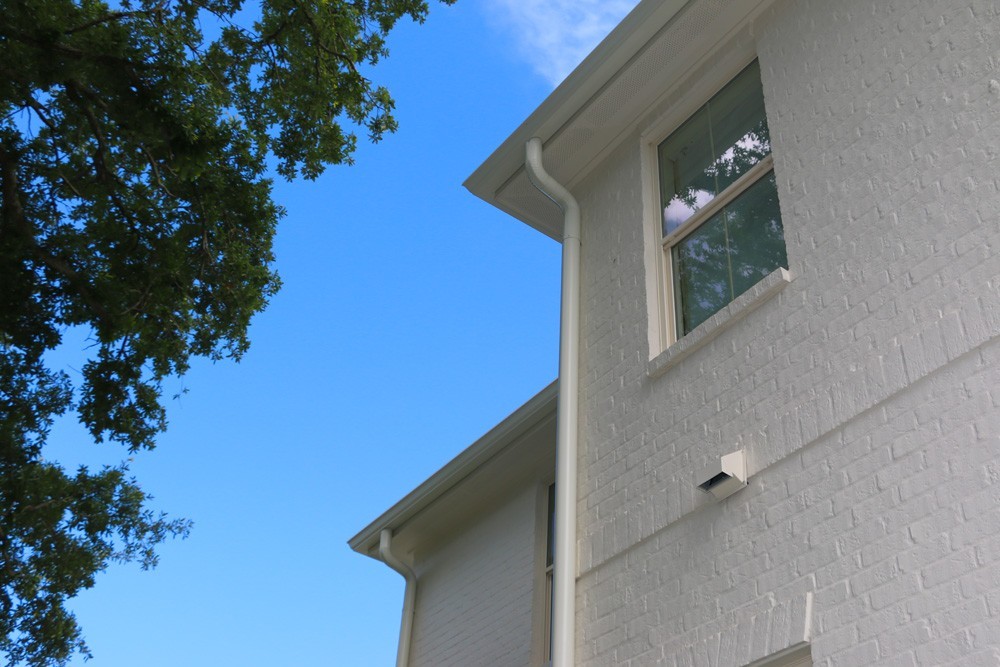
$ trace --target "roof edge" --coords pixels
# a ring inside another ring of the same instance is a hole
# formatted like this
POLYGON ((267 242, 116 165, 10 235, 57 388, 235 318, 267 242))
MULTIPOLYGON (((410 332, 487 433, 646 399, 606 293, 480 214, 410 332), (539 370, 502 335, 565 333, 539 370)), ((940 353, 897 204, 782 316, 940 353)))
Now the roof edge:
POLYGON ((418 514, 477 469, 493 458, 546 416, 555 410, 558 393, 558 379, 546 387, 472 444, 350 539, 348 543, 352 550, 367 556, 378 541, 381 531, 386 528, 397 530, 414 516, 418 514))
POLYGON ((499 205, 495 196, 498 190, 514 175, 524 162, 524 145, 530 139, 536 136, 547 142, 568 122, 634 58, 653 37, 687 4, 688 0, 644 0, 637 5, 491 155, 464 181, 463 186, 473 194, 548 235, 553 235, 533 222, 499 205))

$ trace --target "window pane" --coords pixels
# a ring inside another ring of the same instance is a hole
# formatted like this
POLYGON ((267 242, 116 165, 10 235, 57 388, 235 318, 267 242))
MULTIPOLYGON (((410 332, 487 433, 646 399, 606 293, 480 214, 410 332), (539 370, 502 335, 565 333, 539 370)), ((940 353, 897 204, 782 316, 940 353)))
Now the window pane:
POLYGON ((678 327, 683 335, 689 332, 732 300, 724 214, 719 213, 708 220, 672 248, 674 266, 676 301, 678 308, 678 327))
POLYGON ((756 60, 708 103, 716 159, 713 170, 716 175, 717 192, 721 192, 770 153, 770 141, 767 126, 758 64, 756 60))
POLYGON ((734 299, 779 267, 788 266, 774 173, 770 173, 745 191, 725 209, 728 227, 730 258, 732 269, 734 299))
POLYGON ((711 150, 711 132, 707 109, 703 107, 658 147, 661 185, 661 201, 665 202, 663 223, 665 235, 671 233, 692 215, 715 197, 717 193, 714 174, 711 168, 716 159, 711 150))
POLYGON ((667 236, 770 152, 770 146, 758 65, 756 60, 658 146, 661 199, 663 203, 663 233, 667 236))

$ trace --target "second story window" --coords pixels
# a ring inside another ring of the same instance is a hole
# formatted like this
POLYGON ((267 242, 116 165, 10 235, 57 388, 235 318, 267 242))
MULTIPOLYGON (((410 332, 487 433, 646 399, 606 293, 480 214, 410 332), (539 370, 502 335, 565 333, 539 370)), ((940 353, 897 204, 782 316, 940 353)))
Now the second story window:
POLYGON ((677 338, 681 338, 773 271, 788 266, 758 64, 755 60, 662 142, 657 148, 662 216, 663 247, 672 280, 670 292, 677 338))

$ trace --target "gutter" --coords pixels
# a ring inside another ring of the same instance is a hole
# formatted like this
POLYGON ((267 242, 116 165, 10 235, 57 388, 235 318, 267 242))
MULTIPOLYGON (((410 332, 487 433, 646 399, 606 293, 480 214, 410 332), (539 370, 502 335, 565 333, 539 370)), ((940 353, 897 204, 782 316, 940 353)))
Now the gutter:
MULTIPOLYGON (((556 240, 560 237, 559 230, 546 225, 538 216, 510 206, 510 202, 499 196, 504 187, 517 175, 523 164, 523 145, 533 137, 541 137, 552 149, 559 140, 565 140, 565 132, 581 112, 607 91, 656 37, 679 13, 689 0, 641 0, 622 20, 555 89, 492 153, 463 183, 472 194, 556 240)), ((582 163, 571 160, 552 166, 564 184, 574 177, 582 163)))
POLYGON ((573 667, 575 656, 575 620, 577 492, 579 385, 580 281, 581 226, 579 205, 571 193, 545 171, 542 158, 543 147, 541 138, 533 137, 526 144, 525 166, 532 184, 563 210, 562 294, 560 323, 559 390, 557 412, 555 537, 554 541, 552 667, 573 667))
POLYGON ((417 581, 416 576, 412 569, 396 557, 391 550, 392 529, 386 527, 380 534, 379 554, 385 563, 404 577, 406 582, 405 587, 404 600, 397 656, 396 667, 408 667, 414 612, 417 581))

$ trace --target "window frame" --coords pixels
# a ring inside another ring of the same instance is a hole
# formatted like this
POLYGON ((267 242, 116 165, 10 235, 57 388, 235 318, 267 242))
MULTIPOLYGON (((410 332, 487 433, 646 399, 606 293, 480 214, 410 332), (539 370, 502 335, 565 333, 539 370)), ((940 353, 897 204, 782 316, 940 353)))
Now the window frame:
POLYGON ((555 512, 555 482, 547 484, 546 499, 545 546, 544 572, 543 631, 543 647, 542 651, 543 665, 552 665, 552 620, 554 608, 554 566, 555 536, 554 532, 555 512))
POLYGON ((784 266, 759 282, 778 283, 751 299, 738 296, 714 315, 686 335, 681 334, 676 315, 675 270, 671 249, 773 170, 777 182, 773 145, 770 153, 669 234, 664 235, 658 147, 758 58, 750 43, 738 48, 717 52, 712 63, 703 62, 690 70, 689 76, 664 93, 659 106, 661 110, 640 134, 645 246, 649 357, 648 374, 654 377, 715 336, 716 331, 705 332, 700 329, 726 326, 781 290, 793 277, 784 266), (740 312, 722 317, 716 316, 740 302, 740 312), (668 354, 672 347, 685 347, 683 354, 668 354), (692 345, 677 346, 683 341, 692 345))
POLYGON ((549 553, 555 536, 551 529, 554 512, 554 477, 548 475, 536 481, 535 509, 534 566, 531 619, 531 657, 530 664, 534 667, 551 667, 551 639, 553 591, 552 585, 554 570, 553 563, 549 563, 549 553))

